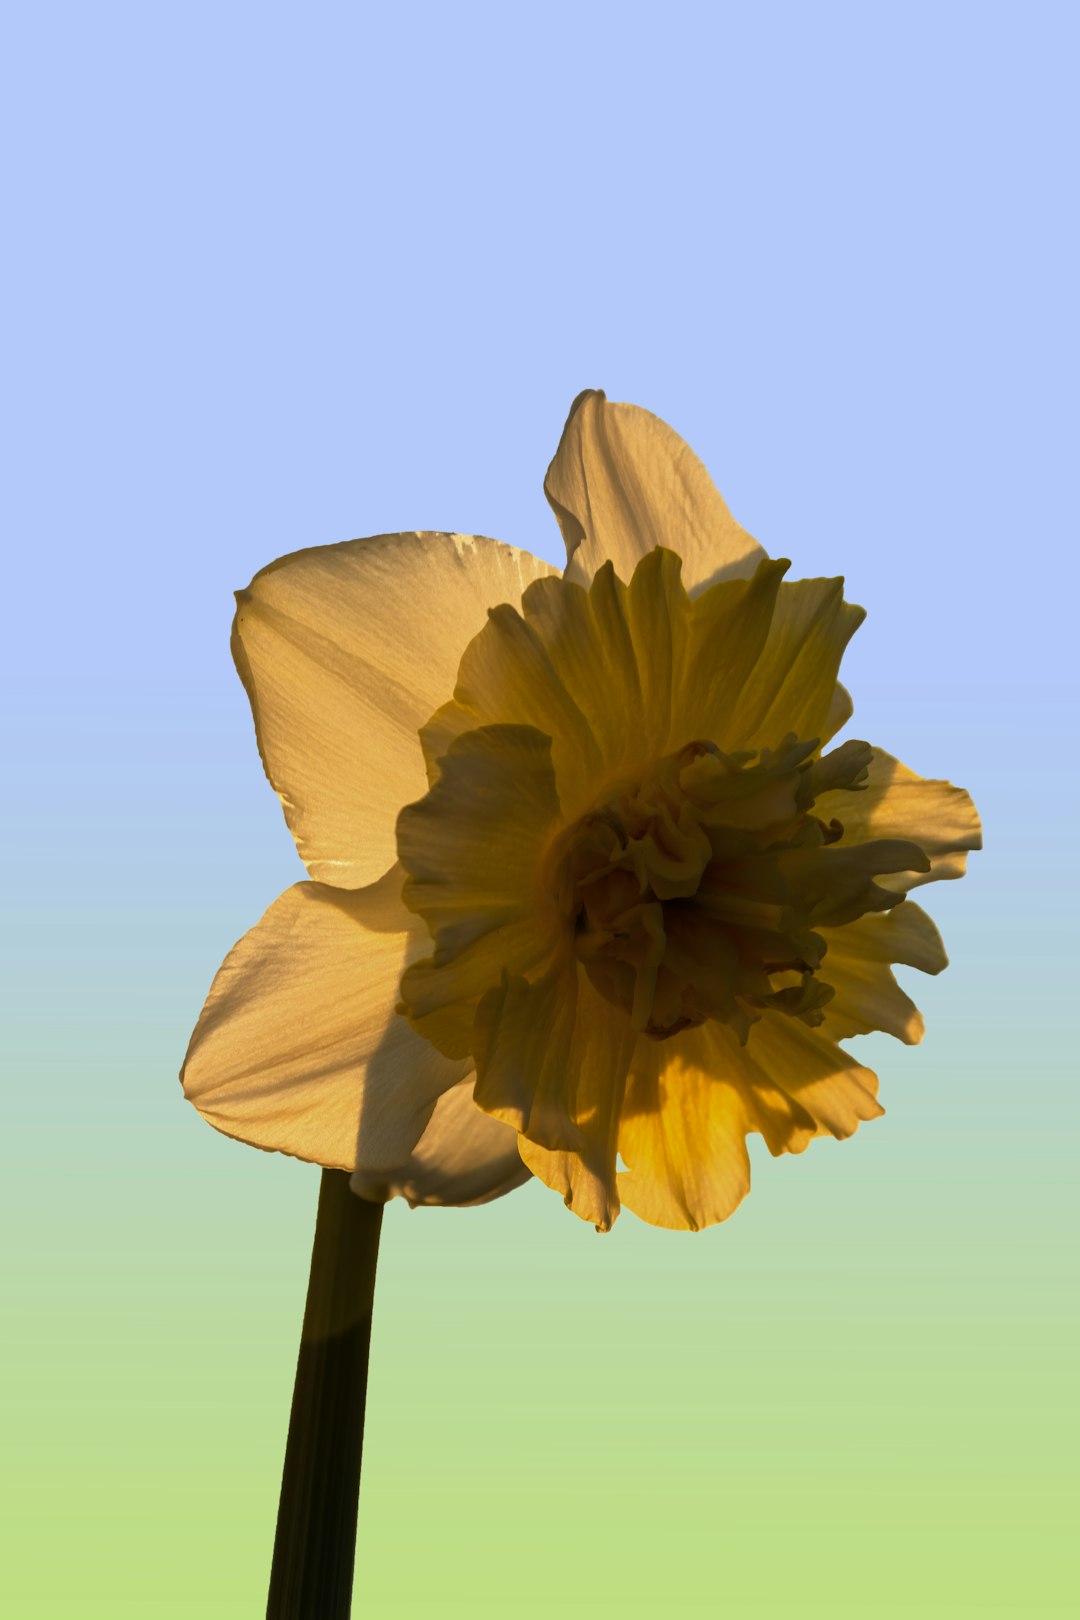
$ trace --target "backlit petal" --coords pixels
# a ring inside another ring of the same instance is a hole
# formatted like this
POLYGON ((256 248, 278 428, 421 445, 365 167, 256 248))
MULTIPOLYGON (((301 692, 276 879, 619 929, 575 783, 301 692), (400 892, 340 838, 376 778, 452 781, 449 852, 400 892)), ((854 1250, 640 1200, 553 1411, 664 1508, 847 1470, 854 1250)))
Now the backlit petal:
POLYGON ((907 839, 919 845, 930 860, 929 872, 900 874, 882 879, 882 886, 901 892, 932 880, 957 878, 965 872, 967 853, 981 848, 981 824, 969 793, 943 780, 923 779, 886 752, 875 748, 866 789, 856 792, 835 792, 822 795, 814 811, 825 819, 836 817, 844 827, 844 842, 852 843, 878 839, 907 839))
POLYGON ((542 963, 558 933, 561 919, 545 886, 543 856, 560 823, 549 739, 529 726, 489 726, 458 736, 443 759, 439 779, 424 799, 400 812, 397 841, 408 877, 403 894, 408 907, 422 914, 434 938, 433 954, 409 968, 402 981, 402 996, 416 1028, 452 1057, 464 1057, 470 1049, 474 1011, 481 994, 498 981, 503 970, 521 974, 542 963))
POLYGON ((473 1078, 465 1079, 439 1097, 429 1123, 407 1163, 392 1172, 355 1171, 351 1179, 352 1190, 377 1203, 400 1194, 412 1205, 451 1205, 467 1207, 491 1201, 524 1184, 531 1174, 519 1155, 515 1130, 477 1108, 473 1096, 473 1078))
POLYGON ((619 1151, 629 1169, 618 1178, 622 1202, 649 1223, 671 1228, 697 1230, 729 1217, 750 1188, 750 1168, 745 1139, 749 1132, 761 1133, 771 1153, 801 1152, 816 1134, 850 1135, 860 1122, 883 1112, 875 1099, 876 1077, 828 1040, 796 1019, 768 1013, 753 1027, 745 1046, 724 1026, 712 1022, 660 1043, 641 1040, 636 1050, 619 1135, 619 1151))
POLYGON ((794 606, 779 609, 786 591, 803 600, 804 587, 780 585, 786 563, 765 561, 752 578, 727 580, 691 601, 680 582, 681 561, 671 550, 650 551, 626 586, 606 563, 587 590, 566 580, 548 578, 526 589, 520 613, 506 606, 493 615, 464 653, 454 698, 438 711, 421 732, 431 782, 438 777, 439 761, 455 737, 483 725, 506 723, 530 725, 550 736, 559 799, 568 822, 583 813, 617 780, 634 777, 643 766, 692 739, 706 736, 731 749, 744 747, 743 693, 761 694, 760 665, 768 660, 769 694, 790 679, 794 721, 817 696, 823 719, 846 638, 846 611, 833 592, 819 611, 817 665, 787 646, 787 623, 799 617, 794 606), (828 654, 819 650, 832 632, 828 654))
POLYGON ((825 739, 842 721, 842 700, 837 695, 837 672, 849 640, 865 616, 863 609, 843 601, 843 579, 811 579, 781 584, 764 648, 750 675, 730 705, 714 739, 725 749, 775 747, 788 732, 804 739, 825 739))
POLYGON ((239 595, 233 638, 234 657, 251 702, 261 756, 307 868, 314 878, 342 887, 355 887, 376 879, 395 859, 394 824, 398 809, 424 791, 423 763, 417 740, 419 727, 452 691, 461 653, 495 604, 519 600, 525 585, 556 571, 531 555, 490 540, 436 532, 381 536, 297 552, 270 564, 239 595))
POLYGON ((637 406, 608 402, 602 391, 588 390, 575 400, 545 480, 544 490, 560 525, 567 548, 567 577, 587 585, 608 559, 621 579, 628 583, 639 560, 658 545, 672 549, 684 560, 684 583, 691 594, 721 578, 751 575, 765 552, 735 521, 700 460, 665 422, 637 406))
MULTIPOLYGON (((531 727, 550 738, 558 779, 565 793, 574 793, 574 784, 594 781, 602 764, 590 720, 562 671, 559 642, 541 634, 542 628, 508 604, 490 615, 488 621, 464 651, 452 700, 433 715, 420 733, 431 782, 437 778, 440 760, 456 737, 486 725, 505 723, 531 727)), ((585 602, 585 592, 553 579, 563 611, 560 629, 572 621, 574 608, 585 602)), ((596 647, 594 635, 591 643, 602 660, 603 649, 596 647)), ((583 623, 581 633, 587 635, 592 627, 583 623)), ((565 644, 572 632, 559 638, 565 644)))
POLYGON ((750 1188, 750 1169, 745 1137, 752 1124, 735 1076, 717 1064, 715 1026, 703 1026, 661 1042, 640 1039, 636 1049, 619 1132, 619 1152, 628 1169, 617 1177, 622 1204, 651 1224, 672 1229, 699 1230, 729 1217, 750 1188))
POLYGON ((834 988, 835 997, 825 1005, 822 1030, 839 1039, 876 1030, 884 1031, 911 1045, 920 1041, 924 1032, 923 1019, 916 1006, 898 985, 889 967, 893 963, 905 963, 933 975, 943 970, 948 960, 933 920, 913 902, 907 901, 888 913, 869 914, 838 929, 823 928, 819 931, 828 944, 821 977, 834 988))
POLYGON ((519 1153, 532 1172, 561 1196, 576 1215, 607 1232, 619 1212, 616 1170, 617 1139, 625 1082, 635 1040, 628 1016, 601 997, 573 960, 566 968, 534 984, 508 978, 484 998, 477 1017, 477 1098, 485 1108, 520 1128, 519 1153))
POLYGON ((822 745, 828 744, 851 718, 854 712, 854 705, 850 693, 844 685, 837 681, 821 736, 822 745))
POLYGON ((397 868, 366 890, 347 892, 308 882, 287 889, 229 954, 216 977, 189 1046, 182 1075, 185 1094, 216 1129, 261 1148, 279 1150, 331 1169, 403 1165, 424 1131, 438 1097, 462 1078, 472 1065, 443 1057, 394 1010, 402 967, 429 944, 423 925, 400 903, 401 869, 397 868))
POLYGON ((859 1063, 820 1029, 812 1029, 799 1020, 768 1011, 753 1028, 745 1048, 740 1049, 740 1063, 746 1082, 756 1088, 777 1087, 816 1123, 818 1134, 828 1134, 841 1139, 852 1135, 860 1123, 881 1116, 884 1111, 876 1099, 877 1076, 859 1063))

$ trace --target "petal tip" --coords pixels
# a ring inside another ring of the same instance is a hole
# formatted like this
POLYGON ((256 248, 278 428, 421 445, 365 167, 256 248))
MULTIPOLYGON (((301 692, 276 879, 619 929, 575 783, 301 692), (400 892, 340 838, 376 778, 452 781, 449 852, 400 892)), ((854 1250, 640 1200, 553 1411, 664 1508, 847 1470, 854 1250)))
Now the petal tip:
POLYGON ((575 397, 570 406, 567 417, 567 424, 571 421, 579 409, 583 407, 587 401, 594 398, 600 403, 606 403, 606 394, 603 389, 593 388, 587 388, 580 391, 575 397))

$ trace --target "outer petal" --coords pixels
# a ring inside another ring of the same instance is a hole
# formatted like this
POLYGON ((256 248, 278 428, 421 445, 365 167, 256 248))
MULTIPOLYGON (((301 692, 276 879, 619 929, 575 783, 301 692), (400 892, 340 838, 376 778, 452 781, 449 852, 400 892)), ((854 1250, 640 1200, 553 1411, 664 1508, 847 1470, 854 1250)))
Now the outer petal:
POLYGON ((349 894, 309 882, 288 889, 228 955, 214 982, 191 1041, 181 1075, 186 1095, 215 1128, 258 1147, 282 1151, 329 1168, 376 1168, 405 1164, 427 1125, 438 1097, 469 1072, 470 1063, 448 1060, 420 1037, 395 1009, 401 968, 429 944, 423 926, 401 905, 401 868, 394 868, 379 884, 349 894))
POLYGON ((857 792, 838 791, 821 795, 814 812, 826 820, 835 817, 844 825, 844 842, 859 843, 881 838, 911 840, 924 850, 930 861, 930 870, 922 873, 903 873, 882 879, 882 886, 901 892, 932 880, 958 878, 965 872, 967 852, 981 848, 981 824, 969 793, 945 781, 922 778, 887 753, 875 748, 866 788, 857 792))
POLYGON ((350 1182, 354 1192, 373 1201, 383 1201, 400 1194, 412 1205, 441 1205, 470 1206, 488 1202, 524 1184, 531 1177, 518 1152, 516 1131, 475 1106, 472 1077, 458 1083, 438 1099, 431 1120, 408 1161, 393 1172, 355 1171, 350 1182))
POLYGON ((559 445, 545 478, 545 492, 558 520, 567 549, 567 577, 587 585, 607 559, 612 561, 619 577, 628 582, 639 560, 658 545, 674 550, 684 561, 684 583, 691 594, 723 577, 750 576, 765 552, 735 521, 700 460, 668 425, 640 407, 608 402, 602 391, 586 390, 574 401, 559 445))
POLYGON ((451 695, 462 650, 484 623, 488 607, 519 598, 527 584, 557 571, 538 559, 492 540, 439 533, 415 533, 381 536, 298 552, 270 564, 239 594, 233 637, 233 654, 251 702, 261 756, 311 876, 340 887, 355 887, 376 879, 395 859, 394 823, 398 809, 424 791, 425 780, 417 731, 434 709, 451 695))

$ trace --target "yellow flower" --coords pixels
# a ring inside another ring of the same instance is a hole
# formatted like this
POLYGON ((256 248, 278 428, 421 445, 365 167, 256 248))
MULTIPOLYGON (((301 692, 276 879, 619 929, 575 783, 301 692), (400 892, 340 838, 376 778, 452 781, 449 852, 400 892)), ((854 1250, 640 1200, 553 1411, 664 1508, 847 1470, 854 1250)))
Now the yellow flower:
POLYGON ((816 1134, 842 1138, 879 1113, 876 1078, 837 1042, 877 1028, 914 1043, 923 1021, 889 970, 897 961, 936 974, 947 962, 935 925, 905 894, 919 883, 961 875, 980 828, 970 797, 858 741, 824 751, 853 711, 836 673, 862 611, 843 602, 841 580, 782 581, 788 563, 772 561, 735 522, 700 462, 670 428, 648 413, 587 391, 575 402, 544 486, 568 546, 566 573, 492 540, 426 533, 391 535, 299 552, 268 566, 239 597, 232 649, 251 702, 263 761, 312 880, 288 890, 225 959, 193 1037, 184 1069, 185 1092, 216 1128, 259 1146, 354 1172, 354 1189, 368 1196, 461 1204, 499 1195, 535 1173, 584 1218, 607 1230, 623 1204, 658 1226, 697 1229, 728 1217, 750 1186, 746 1134, 759 1131, 772 1154, 802 1151, 816 1134))

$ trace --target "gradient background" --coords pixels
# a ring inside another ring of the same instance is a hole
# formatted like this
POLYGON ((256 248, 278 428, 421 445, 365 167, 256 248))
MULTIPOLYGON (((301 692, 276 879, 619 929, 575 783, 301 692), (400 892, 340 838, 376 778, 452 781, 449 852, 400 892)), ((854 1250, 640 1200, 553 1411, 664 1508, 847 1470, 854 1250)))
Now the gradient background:
POLYGON ((602 1240, 537 1184, 480 1212, 388 1210, 379 1279, 355 1614, 367 1617, 1037 1615, 1074 1612, 1076 1387, 1075 824, 1076 507, 1075 7, 1046 5, 398 6, 37 6, 8 14, 2 75, 7 175, 6 619, 4 1000, 9 1006, 4 1170, 2 1611, 15 1619, 261 1616, 318 1173, 217 1137, 180 1098, 175 1070, 223 952, 301 870, 258 759, 227 645, 233 590, 282 551, 388 529, 447 526, 561 556, 540 483, 572 397, 586 385, 652 407, 695 445, 742 522, 800 575, 843 572, 869 615, 845 666, 857 707, 853 731, 973 790, 989 845, 966 882, 928 891, 955 965, 916 989, 930 1032, 918 1051, 870 1038, 889 1115, 851 1141, 774 1163, 754 1138, 755 1191, 731 1222, 697 1237, 652 1231, 628 1215, 602 1240))

